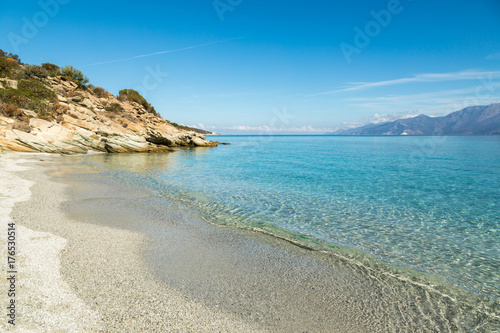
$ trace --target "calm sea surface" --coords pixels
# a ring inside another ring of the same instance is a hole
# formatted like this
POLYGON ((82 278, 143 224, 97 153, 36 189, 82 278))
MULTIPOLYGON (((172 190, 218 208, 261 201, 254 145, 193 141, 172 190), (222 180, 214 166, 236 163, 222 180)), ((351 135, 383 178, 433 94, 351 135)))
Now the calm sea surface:
POLYGON ((376 137, 293 136, 218 136, 211 139, 232 143, 218 148, 181 150, 172 154, 97 155, 87 160, 99 168, 107 164, 106 172, 116 178, 148 187, 159 195, 169 197, 190 206, 211 222, 239 226, 275 226, 324 241, 362 250, 388 262, 436 275, 485 298, 498 301, 500 297, 500 137, 376 137))

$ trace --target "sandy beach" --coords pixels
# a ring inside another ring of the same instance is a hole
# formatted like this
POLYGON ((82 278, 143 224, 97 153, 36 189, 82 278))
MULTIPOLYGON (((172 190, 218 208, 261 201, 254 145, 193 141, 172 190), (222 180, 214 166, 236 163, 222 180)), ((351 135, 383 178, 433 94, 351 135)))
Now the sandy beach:
MULTIPOLYGON (((59 206, 64 200, 64 185, 50 180, 36 160, 52 160, 52 156, 40 155, 1 154, 0 159, 2 174, 2 233, 7 234, 5 227, 10 216, 17 222, 18 246, 18 280, 16 297, 17 309, 15 329, 5 320, 0 321, 0 330, 8 330, 42 332, 84 332, 93 331, 116 332, 165 331, 197 332, 204 331, 241 332, 259 331, 258 328, 213 311, 156 282, 141 258, 145 240, 143 235, 127 231, 102 227, 70 220, 61 213, 59 206), (9 212, 15 206, 14 213, 9 212)), ((7 305, 5 270, 2 270, 2 309, 7 305)), ((2 247, 5 248, 5 237, 2 237, 2 247)), ((6 262, 5 250, 1 261, 6 262)))
MULTIPOLYGON (((257 332, 328 332, 467 331, 488 332, 495 328, 495 315, 489 307, 480 312, 445 291, 425 286, 321 253, 317 253, 268 236, 209 225, 177 207, 168 207, 170 215, 154 210, 155 205, 142 190, 126 189, 107 182, 91 183, 92 171, 87 166, 73 165, 70 157, 44 155, 0 154, 1 233, 7 235, 7 224, 16 223, 16 330, 40 332, 257 332)), ((2 307, 8 306, 6 270, 1 269, 2 307)), ((0 323, 0 330, 14 330, 5 317, 0 323)), ((2 235, 0 247, 6 248, 6 237, 2 235)), ((2 262, 7 264, 6 252, 2 251, 2 262)))

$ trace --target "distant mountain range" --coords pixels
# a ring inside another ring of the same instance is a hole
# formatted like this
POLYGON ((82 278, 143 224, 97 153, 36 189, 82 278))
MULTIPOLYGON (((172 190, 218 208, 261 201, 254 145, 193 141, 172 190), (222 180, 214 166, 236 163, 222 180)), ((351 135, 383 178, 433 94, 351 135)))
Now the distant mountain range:
POLYGON ((336 135, 496 135, 500 134, 500 103, 483 106, 474 106, 468 107, 441 117, 431 117, 424 115, 420 115, 412 118, 400 119, 389 122, 374 124, 370 124, 355 128, 341 130, 327 134, 336 135))

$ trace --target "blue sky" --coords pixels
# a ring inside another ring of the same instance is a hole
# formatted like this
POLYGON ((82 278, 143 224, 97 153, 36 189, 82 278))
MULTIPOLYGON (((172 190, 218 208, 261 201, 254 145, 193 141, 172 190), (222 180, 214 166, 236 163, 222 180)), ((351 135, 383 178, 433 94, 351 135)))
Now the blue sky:
POLYGON ((319 1, 203 0, 123 2, 113 1, 42 0, 22 2, 3 2, 0 11, 0 49, 19 54, 24 63, 51 62, 60 65, 71 65, 83 71, 94 85, 101 86, 115 94, 121 89, 133 88, 141 92, 167 120, 226 133, 320 134, 340 127, 418 114, 443 115, 470 105, 500 102, 500 0, 461 0, 319 1))

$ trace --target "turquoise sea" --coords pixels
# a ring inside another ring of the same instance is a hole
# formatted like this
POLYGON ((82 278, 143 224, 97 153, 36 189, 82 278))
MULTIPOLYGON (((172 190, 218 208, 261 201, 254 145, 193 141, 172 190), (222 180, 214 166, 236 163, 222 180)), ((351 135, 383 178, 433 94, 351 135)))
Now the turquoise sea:
POLYGON ((189 206, 211 223, 254 228, 285 233, 299 242, 303 239, 318 239, 322 245, 339 245, 363 251, 389 263, 438 276, 481 297, 498 302, 500 292, 500 136, 438 137, 250 136, 217 136, 210 139, 232 144, 215 148, 181 149, 175 153, 159 154, 112 155, 89 157, 87 161, 115 178, 149 187, 158 195, 170 198, 189 206))

